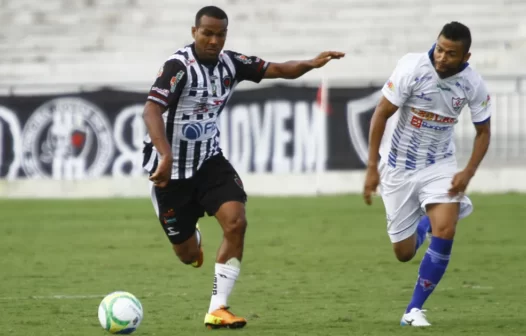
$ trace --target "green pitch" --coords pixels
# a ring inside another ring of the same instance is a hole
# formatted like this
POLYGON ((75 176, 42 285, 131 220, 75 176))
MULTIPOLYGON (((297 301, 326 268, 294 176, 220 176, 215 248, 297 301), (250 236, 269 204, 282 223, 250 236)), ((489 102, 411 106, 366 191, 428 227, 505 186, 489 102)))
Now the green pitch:
MULTIPOLYGON (((398 323, 411 294, 419 263, 427 244, 419 252, 419 256, 412 262, 404 264, 395 261, 385 229, 385 218, 381 201, 377 198, 374 207, 366 207, 359 196, 306 198, 250 198, 248 206, 249 227, 241 275, 230 301, 233 312, 248 318, 249 324, 240 333, 248 335, 446 335, 526 335, 526 195, 472 196, 476 212, 461 222, 448 271, 426 306, 432 327, 425 330, 401 328, 398 323)), ((104 295, 115 290, 129 291, 140 299, 145 310, 145 319, 135 335, 209 335, 215 332, 204 329, 203 319, 208 307, 212 284, 214 257, 221 238, 220 229, 212 217, 200 221, 204 237, 205 263, 200 270, 183 265, 176 259, 153 213, 150 200, 139 200, 83 201, 0 201, 1 216, 0 235, 0 334, 13 336, 42 335, 105 335, 97 320, 98 304, 104 295)))

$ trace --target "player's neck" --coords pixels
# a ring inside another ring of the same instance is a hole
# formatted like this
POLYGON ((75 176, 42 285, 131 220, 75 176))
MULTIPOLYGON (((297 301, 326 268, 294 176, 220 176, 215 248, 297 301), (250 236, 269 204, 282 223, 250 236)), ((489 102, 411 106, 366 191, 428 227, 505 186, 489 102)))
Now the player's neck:
POLYGON ((195 45, 195 44, 194 42, 191 46, 191 48, 197 62, 206 66, 215 66, 218 62, 219 61, 218 59, 212 60, 207 60, 201 55, 198 54, 200 53, 196 50, 195 45))
POLYGON ((442 80, 446 80, 451 78, 455 76, 463 70, 452 71, 445 73, 440 73, 436 71, 436 68, 435 71, 440 79, 442 80))

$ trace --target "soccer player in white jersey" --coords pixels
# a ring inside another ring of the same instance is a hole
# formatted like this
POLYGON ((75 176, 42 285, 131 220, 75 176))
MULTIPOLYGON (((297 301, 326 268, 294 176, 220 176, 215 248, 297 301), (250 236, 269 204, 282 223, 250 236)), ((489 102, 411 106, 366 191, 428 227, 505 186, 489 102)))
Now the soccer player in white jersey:
POLYGON ((257 56, 246 56, 240 53, 223 49, 227 35, 228 19, 224 11, 214 6, 206 6, 197 13, 192 31, 195 42, 178 50, 164 63, 150 91, 144 112, 144 117, 148 132, 145 141, 143 165, 150 174, 152 201, 158 218, 176 254, 183 263, 199 268, 203 262, 200 231, 196 227, 197 220, 206 213, 210 216, 215 216, 223 230, 223 240, 217 254, 212 295, 204 323, 208 328, 243 328, 247 322, 244 318, 235 315, 228 309, 227 300, 239 275, 244 246, 244 237, 247 225, 245 214, 245 203, 247 198, 242 182, 234 168, 223 155, 219 143, 218 119, 238 83, 245 80, 259 83, 262 79, 275 78, 295 79, 313 69, 322 67, 331 60, 341 58, 345 54, 338 52, 324 52, 311 60, 276 63, 267 62, 257 56))
POLYGON ((471 34, 467 26, 457 22, 451 22, 444 26, 435 44, 428 53, 409 53, 401 58, 391 76, 382 89, 383 96, 377 106, 371 121, 369 140, 369 153, 364 190, 364 198, 367 204, 371 204, 371 197, 379 184, 387 219, 387 231, 393 245, 394 253, 399 261, 406 262, 412 259, 424 241, 428 232, 432 232, 429 246, 420 266, 412 298, 401 320, 401 324, 421 327, 430 325, 422 309, 426 300, 436 287, 444 274, 450 258, 457 221, 472 213, 472 203, 464 193, 470 181, 484 157, 490 142, 490 122, 491 110, 490 97, 483 79, 468 63, 470 56, 471 34), (469 108, 476 132, 472 154, 465 168, 458 171, 455 156, 453 128, 466 104, 469 108))

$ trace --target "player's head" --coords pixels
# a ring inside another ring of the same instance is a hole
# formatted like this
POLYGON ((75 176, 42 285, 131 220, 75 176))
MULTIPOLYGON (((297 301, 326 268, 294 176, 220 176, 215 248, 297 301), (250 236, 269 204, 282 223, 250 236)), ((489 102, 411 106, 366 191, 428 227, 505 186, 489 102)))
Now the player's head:
POLYGON ((433 54, 436 72, 443 77, 448 77, 458 72, 469 59, 471 55, 469 51, 471 46, 471 34, 468 27, 458 22, 455 21, 445 24, 438 37, 436 45, 433 54))
POLYGON ((198 11, 195 18, 195 25, 192 29, 192 35, 195 41, 195 48, 201 60, 206 61, 213 61, 217 60, 219 54, 223 48, 226 39, 228 23, 228 18, 226 13, 221 9, 215 6, 206 6, 198 11))

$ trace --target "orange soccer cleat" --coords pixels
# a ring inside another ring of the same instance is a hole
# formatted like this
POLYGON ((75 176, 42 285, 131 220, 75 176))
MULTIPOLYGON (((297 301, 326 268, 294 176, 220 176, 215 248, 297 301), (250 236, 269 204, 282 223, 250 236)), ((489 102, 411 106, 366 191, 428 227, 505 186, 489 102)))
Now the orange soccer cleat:
POLYGON ((247 322, 244 318, 236 316, 228 310, 229 307, 222 306, 216 310, 211 313, 206 314, 204 322, 206 327, 209 329, 216 329, 223 328, 238 329, 243 328, 247 322))

